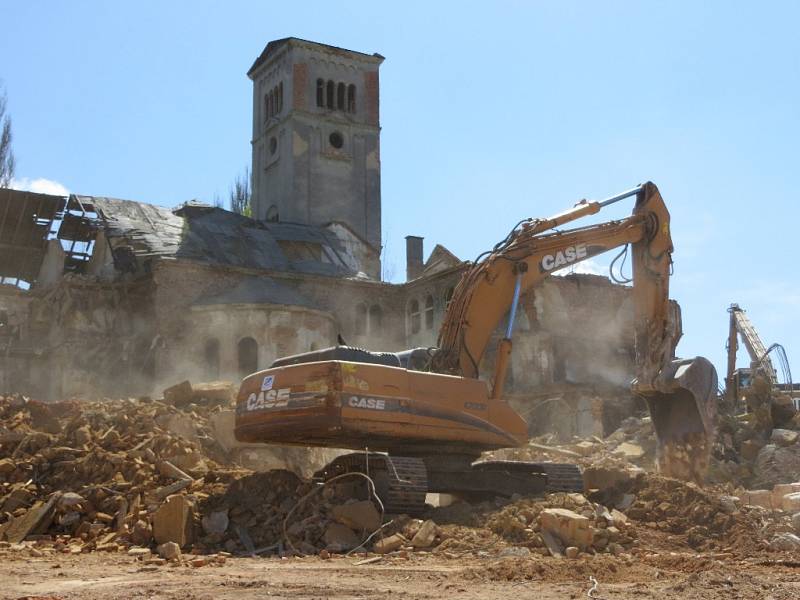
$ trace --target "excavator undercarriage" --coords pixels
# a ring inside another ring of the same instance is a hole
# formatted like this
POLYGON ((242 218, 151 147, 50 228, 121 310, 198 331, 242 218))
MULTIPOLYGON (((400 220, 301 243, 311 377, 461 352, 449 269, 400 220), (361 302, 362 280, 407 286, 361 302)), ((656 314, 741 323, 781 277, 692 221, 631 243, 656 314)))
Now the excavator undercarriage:
POLYGON ((475 461, 476 457, 468 455, 450 455, 415 457, 398 456, 391 454, 362 452, 348 454, 338 457, 315 474, 315 480, 322 482, 345 473, 358 472, 368 475, 375 482, 376 492, 381 499, 386 513, 415 515, 424 512, 426 493, 449 493, 471 500, 481 500, 499 496, 510 497, 515 494, 536 495, 548 492, 584 492, 582 473, 575 464, 539 463, 515 461, 475 461))

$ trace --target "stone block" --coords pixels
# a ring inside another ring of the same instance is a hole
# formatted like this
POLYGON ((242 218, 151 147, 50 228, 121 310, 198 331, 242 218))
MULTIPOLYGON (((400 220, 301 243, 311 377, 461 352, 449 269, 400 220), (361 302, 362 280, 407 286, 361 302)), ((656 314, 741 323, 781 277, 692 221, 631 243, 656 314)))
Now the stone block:
POLYGON ((373 551, 379 554, 385 554, 400 549, 408 541, 401 534, 395 534, 377 541, 373 545, 373 551))
POLYGON ((600 446, 596 443, 584 440, 576 444, 572 447, 574 451, 583 456, 589 456, 600 446))
POLYGON ((773 487, 772 494, 772 501, 773 507, 777 509, 782 508, 784 495, 793 493, 800 492, 800 482, 794 482, 796 483, 777 484, 773 487))
POLYGON ((412 545, 416 548, 425 548, 429 547, 433 544, 437 531, 436 523, 431 520, 427 520, 422 524, 417 532, 411 540, 412 545))
POLYGON ((769 548, 774 551, 796 551, 800 550, 800 537, 791 533, 782 533, 775 536, 769 544, 769 548))
POLYGON ((720 506, 723 512, 727 514, 731 514, 737 511, 740 498, 734 496, 724 495, 719 497, 720 506))
POLYGON ((742 502, 746 505, 759 506, 763 508, 771 509, 773 508, 772 501, 772 492, 769 490, 747 490, 742 495, 742 502))
POLYGON ((324 532, 323 539, 327 546, 327 549, 333 552, 340 552, 352 550, 361 544, 361 539, 349 528, 339 523, 330 523, 324 532))
POLYGON ((181 558, 181 549, 179 545, 175 542, 166 542, 157 546, 157 551, 160 557, 166 560, 175 560, 181 558))
POLYGON ((191 403, 193 398, 193 389, 191 383, 187 380, 163 390, 163 395, 166 402, 175 406, 181 406, 191 403))
POLYGON ((193 530, 193 518, 194 506, 186 496, 174 495, 167 498, 165 502, 158 508, 153 517, 153 536, 157 544, 163 544, 169 542, 175 542, 182 548, 194 540, 193 530))
POLYGON ((787 512, 795 512, 800 511, 800 492, 796 492, 794 493, 790 493, 783 496, 781 504, 781 509, 787 512))
POLYGON ((372 501, 364 500, 336 506, 332 510, 332 514, 335 520, 340 523, 349 527, 355 531, 358 531, 371 533, 379 528, 381 524, 381 517, 372 501))
POLYGON ((791 521, 792 525, 795 530, 796 533, 800 534, 800 512, 797 512, 792 516, 791 521))
POLYGON ((229 523, 228 510, 209 513, 202 518, 202 526, 205 533, 212 535, 219 535, 224 534, 227 530, 229 523))
POLYGON ((614 454, 620 455, 629 460, 637 460, 641 458, 645 455, 645 451, 640 445, 628 442, 623 442, 614 450, 614 454))
POLYGON ((232 382, 226 381, 214 381, 212 382, 198 383, 192 385, 193 395, 193 402, 198 403, 209 402, 232 406, 234 404, 236 393, 236 388, 232 382))
POLYGON ((543 510, 540 514, 541 529, 550 533, 560 539, 565 546, 576 546, 584 550, 592 545, 594 533, 590 519, 567 509, 551 508, 543 510))
POLYGON ((772 430, 770 441, 780 446, 790 446, 796 443, 800 437, 800 432, 784 429, 776 429, 778 428, 772 430))

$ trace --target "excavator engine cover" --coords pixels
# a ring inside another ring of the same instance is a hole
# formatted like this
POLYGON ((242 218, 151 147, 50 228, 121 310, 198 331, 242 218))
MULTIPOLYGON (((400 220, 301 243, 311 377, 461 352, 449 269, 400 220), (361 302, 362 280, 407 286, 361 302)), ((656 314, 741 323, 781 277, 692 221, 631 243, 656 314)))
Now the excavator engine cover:
POLYGON ((661 374, 657 383, 658 391, 646 393, 645 398, 649 408, 658 444, 657 457, 660 472, 668 476, 685 480, 702 481, 707 470, 711 451, 716 432, 715 428, 718 381, 716 371, 711 362, 701 356, 691 359, 674 360, 661 374))

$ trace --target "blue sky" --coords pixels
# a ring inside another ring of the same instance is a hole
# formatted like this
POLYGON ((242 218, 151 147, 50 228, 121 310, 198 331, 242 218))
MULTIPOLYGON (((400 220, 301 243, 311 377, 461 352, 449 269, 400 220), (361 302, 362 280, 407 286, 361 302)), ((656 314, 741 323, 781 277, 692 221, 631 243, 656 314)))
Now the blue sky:
MULTIPOLYGON (((800 285, 797 262, 799 212, 795 185, 800 135, 800 4, 793 2, 402 2, 393 7, 376 2, 45 2, 5 0, 0 41, 0 73, 8 92, 21 184, 43 178, 72 192, 120 197, 170 206, 189 199, 222 196, 250 159, 251 88, 245 72, 269 39, 296 36, 386 56, 381 75, 383 228, 396 280, 403 276, 404 235, 423 235, 429 252, 437 242, 468 259, 498 241, 519 218, 552 214, 585 197, 602 198, 649 179, 658 184, 672 213, 676 260, 671 294, 682 304, 685 335, 678 349, 681 356, 705 355, 724 371, 728 304, 736 301, 745 308, 767 344, 780 341, 787 349, 796 379, 800 381, 800 285)), ((631 204, 620 203, 598 217, 603 220, 627 215, 631 204)))

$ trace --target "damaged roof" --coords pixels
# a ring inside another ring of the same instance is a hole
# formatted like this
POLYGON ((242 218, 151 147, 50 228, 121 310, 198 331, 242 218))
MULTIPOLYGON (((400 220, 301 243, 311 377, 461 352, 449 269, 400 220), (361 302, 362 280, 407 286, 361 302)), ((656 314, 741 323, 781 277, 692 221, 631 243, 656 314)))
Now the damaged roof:
POLYGON ((54 222, 62 219, 67 201, 66 197, 0 188, 0 283, 6 283, 10 280, 17 286, 22 282, 27 285, 34 281, 38 275, 44 256, 47 241, 54 236, 54 222))
POLYGON ((149 204, 104 197, 73 196, 87 211, 92 210, 97 213, 96 226, 103 229, 112 246, 126 244, 130 246, 134 254, 143 258, 156 257, 181 259, 260 270, 290 271, 335 276, 355 275, 342 258, 343 246, 337 237, 327 230, 315 226, 287 223, 265 223, 219 208, 197 203, 187 203, 174 210, 164 208, 149 204))

